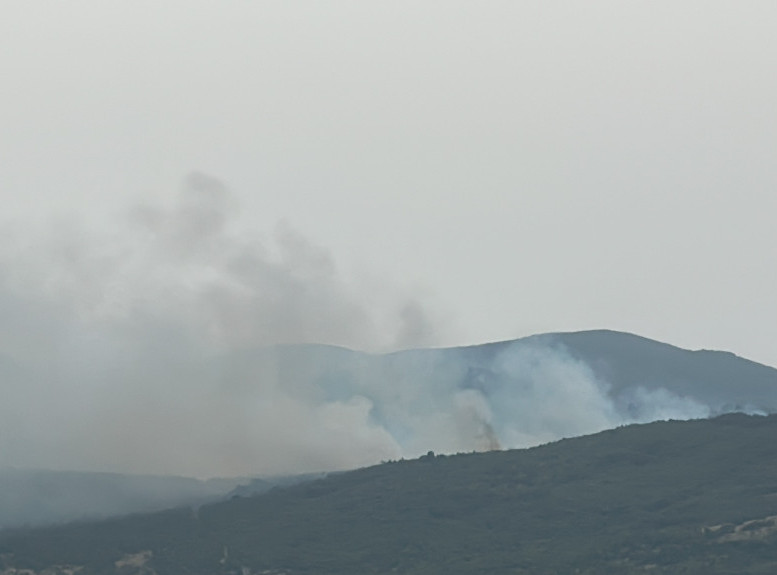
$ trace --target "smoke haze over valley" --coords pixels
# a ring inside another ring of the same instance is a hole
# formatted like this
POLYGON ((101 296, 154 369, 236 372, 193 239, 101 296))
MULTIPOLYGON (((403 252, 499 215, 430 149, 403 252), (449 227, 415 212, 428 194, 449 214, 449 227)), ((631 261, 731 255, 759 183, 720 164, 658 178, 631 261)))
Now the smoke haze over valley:
POLYGON ((474 348, 387 351, 428 346, 441 336, 441 314, 401 285, 382 284, 343 274, 330 254, 283 223, 271 235, 241 227, 239 203, 222 182, 202 174, 192 174, 171 206, 137 205, 116 224, 93 230, 77 219, 59 220, 43 233, 6 230, 0 287, 1 339, 0 465, 6 466, 183 475, 202 477, 293 473, 351 468, 403 457, 415 457, 431 449, 447 453, 528 446, 639 421, 704 417, 729 410, 765 412, 777 405, 775 370, 730 357, 737 369, 761 370, 753 387, 716 393, 709 374, 672 372, 670 355, 688 353, 665 345, 660 360, 626 374, 611 371, 653 349, 649 340, 605 332, 589 334, 587 351, 563 333, 474 348), (595 354, 614 346, 614 356, 603 359, 595 354))

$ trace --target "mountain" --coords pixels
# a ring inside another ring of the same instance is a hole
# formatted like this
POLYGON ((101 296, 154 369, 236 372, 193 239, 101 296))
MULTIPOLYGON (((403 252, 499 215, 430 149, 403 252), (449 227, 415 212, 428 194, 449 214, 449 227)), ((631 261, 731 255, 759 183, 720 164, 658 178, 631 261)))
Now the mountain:
MULTIPOLYGON (((707 417, 734 411, 765 414, 777 412, 777 370, 721 351, 691 351, 626 333, 600 330, 572 333, 543 334, 517 340, 456 348, 410 350, 387 354, 370 354, 324 345, 290 345, 247 350, 203 359, 184 373, 171 372, 166 381, 182 381, 179 386, 202 398, 194 410, 186 394, 168 394, 171 403, 163 403, 165 418, 173 422, 178 414, 190 414, 178 424, 163 422, 162 431, 184 430, 159 439, 167 451, 155 452, 155 443, 140 443, 129 454, 141 463, 143 448, 164 462, 167 453, 187 462, 181 453, 220 461, 224 447, 230 449, 229 460, 240 462, 237 468, 262 472, 262 478, 218 483, 171 477, 29 471, 0 468, 0 527, 41 524, 162 509, 232 495, 250 495, 287 481, 283 474, 328 471, 362 467, 382 460, 417 457, 430 450, 447 453, 526 447, 636 422, 707 417), (207 445, 218 446, 217 452, 207 452, 207 445)), ((19 439, 12 422, 0 421, 0 457, 35 449, 19 439)), ((0 381, 20 390, 27 379, 21 366, 0 360, 0 381)), ((116 444, 114 459, 120 462, 124 444, 116 444)), ((147 413, 132 413, 131 421, 148 419, 147 413)))
POLYGON ((678 398, 694 401, 710 409, 713 414, 735 411, 777 412, 777 369, 754 362, 725 351, 688 350, 632 334, 608 330, 593 330, 579 332, 541 334, 515 340, 454 348, 408 350, 382 355, 372 355, 329 346, 309 345, 278 346, 239 360, 267 372, 270 363, 273 374, 280 377, 283 385, 313 385, 327 391, 331 397, 370 389, 362 380, 383 380, 383 374, 390 374, 397 380, 423 386, 443 384, 448 390, 476 389, 487 393, 512 375, 514 384, 526 374, 509 373, 510 358, 526 355, 535 363, 569 360, 590 371, 598 379, 607 395, 622 405, 638 389, 649 391, 661 390, 678 398))
POLYGON ((203 504, 237 496, 248 496, 264 493, 276 487, 293 485, 325 477, 326 473, 246 478, 214 478, 206 480, 174 476, 161 476, 5 468, 0 470, 0 528, 31 527, 157 511, 184 506, 198 507, 203 504))
POLYGON ((0 533, 0 560, 4 574, 102 573, 175 575, 184 573, 297 574, 460 574, 645 573, 736 574, 775 573, 777 564, 777 417, 732 414, 706 420, 657 422, 624 427, 528 449, 442 456, 430 453, 418 459, 389 462, 258 495, 205 506, 100 522, 0 533))
POLYGON ((132 513, 154 511, 184 505, 194 505, 220 498, 248 479, 214 479, 206 481, 183 477, 131 475, 127 474, 0 468, 0 528, 24 525, 30 526, 132 513))
POLYGON ((713 414, 735 411, 758 411, 769 413, 777 411, 777 370, 739 357, 729 352, 705 350, 690 351, 635 335, 607 330, 536 336, 557 341, 573 355, 588 364, 598 377, 612 385, 611 394, 618 399, 628 396, 629 391, 640 387, 653 390, 662 389, 709 406, 713 414))
MULTIPOLYGON (((690 400, 709 408, 713 414, 735 411, 752 411, 773 412, 777 410, 777 369, 739 357, 730 352, 703 350, 692 351, 632 334, 608 330, 592 330, 579 332, 541 334, 511 341, 432 351, 439 356, 441 364, 466 365, 466 373, 460 372, 458 386, 488 389, 493 380, 503 377, 505 358, 528 351, 549 353, 559 360, 571 359, 586 366, 602 385, 607 395, 627 412, 639 417, 639 406, 633 404, 637 389, 652 392, 660 390, 683 400, 690 400)), ((405 370, 416 361, 413 357, 418 351, 394 353, 395 361, 405 370)), ((546 360, 542 355, 534 355, 535 362, 546 360)))
POLYGON ((250 402, 253 389, 245 383, 256 379, 271 380, 288 395, 319 406, 364 404, 369 417, 361 431, 378 430, 390 438, 404 457, 415 457, 431 449, 444 452, 524 447, 635 422, 706 417, 731 412, 771 414, 777 411, 777 370, 724 351, 692 351, 627 333, 598 330, 572 333, 542 334, 516 340, 467 347, 411 350, 375 355, 322 345, 289 345, 234 353, 223 358, 215 370, 250 402))

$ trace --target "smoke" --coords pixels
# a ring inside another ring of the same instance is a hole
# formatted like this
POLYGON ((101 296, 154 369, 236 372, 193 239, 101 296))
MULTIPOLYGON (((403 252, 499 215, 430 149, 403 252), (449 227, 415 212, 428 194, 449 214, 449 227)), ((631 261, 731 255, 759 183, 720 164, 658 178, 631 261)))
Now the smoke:
POLYGON ((181 329, 205 345, 228 348, 283 343, 318 342, 380 350, 391 346, 426 345, 435 343, 434 323, 422 303, 398 290, 380 302, 373 294, 360 293, 338 269, 331 255, 282 222, 266 242, 238 227, 238 203, 221 182, 199 173, 188 177, 177 203, 168 209, 145 205, 133 207, 124 221, 117 222, 111 233, 89 234, 82 221, 60 221, 42 238, 14 238, 6 241, 3 256, 3 285, 11 296, 56 307, 66 324, 107 326, 123 330, 146 327, 150 322, 181 329))
POLYGON ((366 292, 338 268, 330 253, 301 235, 287 223, 280 223, 267 238, 241 227, 239 202, 221 182, 201 173, 187 177, 180 194, 171 206, 137 205, 99 231, 81 220, 61 218, 42 231, 5 227, 0 262, 0 464, 204 475, 356 466, 399 454, 389 435, 367 423, 368 402, 358 397, 321 405, 280 386, 276 372, 264 365, 265 372, 245 374, 238 382, 226 376, 227 368, 213 368, 219 357, 276 344, 315 342, 377 350, 435 343, 435 322, 422 302, 400 289, 366 292), (246 405, 240 390, 250 389, 254 403, 246 405))
POLYGON ((613 398, 606 383, 598 380, 587 366, 554 345, 517 343, 486 359, 468 358, 455 350, 374 355, 325 346, 286 346, 281 344, 319 343, 374 350, 432 345, 439 331, 437 319, 420 300, 399 289, 359 290, 359 281, 340 270, 331 254, 283 222, 267 237, 249 231, 241 224, 239 202, 221 182, 197 173, 186 180, 179 198, 170 206, 141 205, 130 209, 124 219, 95 232, 78 220, 59 220, 43 233, 5 229, 0 268, 0 464, 32 467, 212 476, 289 473, 349 468, 433 451, 450 452, 522 447, 638 421, 708 415, 704 406, 662 390, 635 389, 629 397, 613 398))
POLYGON ((503 350, 489 363, 486 377, 481 377, 477 384, 489 407, 487 420, 504 447, 527 447, 561 438, 578 436, 627 424, 669 419, 691 419, 711 416, 710 408, 691 398, 681 397, 662 387, 651 389, 637 387, 615 395, 609 383, 596 376, 588 364, 571 356, 563 346, 547 339, 541 342, 517 341, 503 350))
POLYGON ((500 449, 500 443, 492 423, 492 414, 487 400, 482 393, 472 389, 468 389, 457 393, 454 397, 456 408, 454 412, 459 430, 459 440, 465 440, 473 437, 475 442, 474 448, 478 451, 491 451, 500 449))

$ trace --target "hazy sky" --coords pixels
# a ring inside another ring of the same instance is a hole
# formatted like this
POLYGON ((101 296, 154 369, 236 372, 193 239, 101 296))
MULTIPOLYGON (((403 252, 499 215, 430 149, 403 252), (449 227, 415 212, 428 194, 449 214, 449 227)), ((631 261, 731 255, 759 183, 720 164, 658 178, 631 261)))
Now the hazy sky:
MULTIPOLYGON (((268 250, 253 260, 273 267, 274 290, 298 289, 288 306, 298 316, 328 306, 316 325, 277 336, 281 339, 319 339, 361 347, 472 343, 540 332, 604 327, 630 331, 686 347, 722 348, 777 366, 777 225, 777 73, 777 5, 772 1, 392 1, 276 2, 219 0, 29 2, 6 0, 0 4, 0 162, 5 274, 21 285, 46 284, 49 296, 65 284, 104 308, 136 294, 155 246, 138 249, 148 231, 173 226, 181 246, 232 225, 241 239, 223 248, 237 251, 255 239, 268 250), (75 284, 54 273, 48 249, 70 245, 90 265, 75 284), (196 212, 202 201, 218 203, 202 228, 175 228, 178 214, 196 212), (180 199, 181 189, 194 186, 211 200, 180 199), (107 245, 114 246, 109 265, 95 255, 107 245), (387 327, 394 312, 404 318, 387 327)), ((160 255, 152 278, 181 272, 160 255)), ((224 270, 206 258, 196 273, 224 270)), ((275 327, 264 326, 259 342, 272 341, 275 327)), ((46 305, 28 304, 38 318, 46 315, 46 305)), ((239 310, 225 311, 235 322, 246 321, 239 310)), ((273 309, 272 298, 253 311, 273 309)))

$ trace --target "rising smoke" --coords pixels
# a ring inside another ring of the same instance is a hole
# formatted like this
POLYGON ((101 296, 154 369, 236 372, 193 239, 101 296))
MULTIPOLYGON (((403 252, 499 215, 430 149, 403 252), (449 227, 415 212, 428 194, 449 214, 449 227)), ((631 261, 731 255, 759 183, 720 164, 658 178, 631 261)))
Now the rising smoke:
POLYGON ((398 454, 387 433, 366 423, 369 407, 359 397, 321 406, 305 393, 280 388, 275 373, 248 373, 242 381, 226 381, 225 369, 213 367, 222 356, 275 344, 317 342, 376 350, 433 344, 435 322, 422 303, 399 289, 376 294, 357 289, 357 283, 339 271, 331 255, 286 224, 279 224, 268 241, 239 227, 239 202, 220 181, 199 173, 187 177, 176 203, 168 208, 151 205, 136 205, 106 233, 91 232, 82 221, 57 219, 44 233, 28 234, 6 227, 0 265, 0 384, 4 400, 0 407, 0 464, 72 468, 208 474, 342 467, 365 463, 365 452, 381 458, 398 454), (256 402, 247 406, 234 388, 252 389, 256 402))
POLYGON ((402 292, 365 293, 338 268, 332 255, 283 223, 267 240, 240 227, 238 202, 220 181, 197 173, 188 178, 173 207, 136 206, 107 233, 90 232, 83 222, 60 222, 39 235, 5 231, 0 280, 0 465, 212 476, 285 473, 348 468, 433 451, 452 452, 524 446, 611 427, 629 421, 705 415, 705 407, 662 392, 633 391, 642 411, 625 415, 587 366, 552 346, 508 346, 475 375, 471 365, 446 356, 413 353, 374 356, 327 346, 285 347, 276 344, 317 343, 376 350, 434 345, 437 321, 423 302, 402 292))

